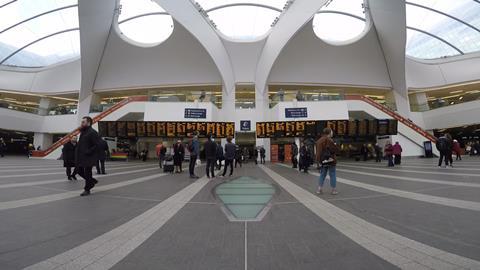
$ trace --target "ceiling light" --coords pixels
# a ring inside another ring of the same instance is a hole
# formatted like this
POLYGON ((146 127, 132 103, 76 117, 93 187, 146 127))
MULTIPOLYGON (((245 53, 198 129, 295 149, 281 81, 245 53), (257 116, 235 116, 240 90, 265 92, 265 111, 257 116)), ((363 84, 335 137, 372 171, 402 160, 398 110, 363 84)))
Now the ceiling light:
POLYGON ((461 96, 460 95, 459 100, 462 100, 463 98, 463 96, 461 96))
POLYGON ((450 94, 454 94, 463 92, 463 90, 458 90, 454 91, 451 91, 450 94))

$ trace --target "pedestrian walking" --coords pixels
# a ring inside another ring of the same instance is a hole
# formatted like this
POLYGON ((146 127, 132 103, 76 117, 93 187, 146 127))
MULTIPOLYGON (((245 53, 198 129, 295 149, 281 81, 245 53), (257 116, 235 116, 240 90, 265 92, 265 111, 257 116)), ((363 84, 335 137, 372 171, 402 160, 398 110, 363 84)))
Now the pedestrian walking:
POLYGON ((98 152, 99 142, 100 138, 98 134, 92 127, 93 121, 91 117, 86 116, 82 118, 80 129, 80 135, 75 152, 75 165, 76 165, 78 174, 85 180, 84 192, 79 195, 82 196, 86 196, 90 195, 92 189, 98 182, 92 175, 92 170, 93 166, 95 166, 98 159, 98 152))
POLYGON ((400 165, 401 163, 401 157, 403 149, 402 148, 398 141, 392 147, 394 158, 394 164, 396 165, 400 165))
POLYGON ((98 159, 96 164, 96 168, 97 174, 106 174, 105 169, 105 162, 109 152, 109 149, 108 144, 104 139, 100 138, 99 140, 98 151, 98 159))
POLYGON ((227 171, 227 167, 230 167, 230 172, 229 176, 232 176, 233 172, 233 164, 235 157, 236 148, 235 144, 232 143, 232 139, 233 138, 229 137, 227 139, 227 144, 225 145, 225 149, 224 153, 225 161, 224 168, 222 176, 225 176, 227 171))
POLYGON ((63 145, 62 151, 63 165, 66 169, 66 173, 68 181, 69 180, 77 180, 76 175, 77 174, 77 170, 75 164, 75 151, 77 144, 77 138, 76 136, 72 136, 68 142, 63 145), (72 169, 73 167, 73 171, 72 173, 72 169))

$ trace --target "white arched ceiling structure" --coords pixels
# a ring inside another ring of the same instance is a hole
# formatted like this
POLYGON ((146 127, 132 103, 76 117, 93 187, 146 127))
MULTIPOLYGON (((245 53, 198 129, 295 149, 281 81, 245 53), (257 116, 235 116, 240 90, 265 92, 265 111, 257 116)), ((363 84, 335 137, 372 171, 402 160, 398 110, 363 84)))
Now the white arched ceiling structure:
POLYGON ((81 83, 79 95, 79 99, 78 116, 81 117, 88 114, 93 96, 93 90, 98 70, 111 29, 116 5, 116 0, 104 0, 100 1, 94 0, 81 0, 78 7, 80 31, 81 51, 81 83))
POLYGON ((408 92, 406 83, 405 68, 406 20, 405 0, 386 1, 384 0, 369 0, 367 7, 370 11, 371 16, 375 27, 380 45, 384 55, 397 106, 397 110, 403 115, 408 117, 410 110, 408 99, 408 92))
POLYGON ((185 27, 204 47, 210 55, 217 67, 221 75, 226 92, 229 93, 235 89, 235 79, 231 62, 229 56, 221 39, 216 32, 190 1, 166 0, 153 0, 156 2, 170 14, 174 19, 185 27))
POLYGON ((258 92, 256 93, 265 94, 269 75, 274 64, 283 49, 293 37, 315 14, 328 0, 318 0, 316 1, 297 1, 293 2, 287 11, 285 11, 275 26, 271 31, 267 38, 261 54, 258 61, 256 71, 255 86, 258 92))

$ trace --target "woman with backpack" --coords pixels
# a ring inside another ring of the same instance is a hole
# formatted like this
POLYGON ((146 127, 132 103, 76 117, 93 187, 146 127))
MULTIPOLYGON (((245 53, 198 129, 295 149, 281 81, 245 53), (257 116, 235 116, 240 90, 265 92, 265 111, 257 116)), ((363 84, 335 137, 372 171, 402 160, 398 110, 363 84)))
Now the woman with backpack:
POLYGON ((323 194, 323 187, 325 179, 328 172, 330 179, 330 185, 332 189, 331 194, 336 196, 338 193, 336 189, 336 157, 337 147, 332 139, 333 135, 333 131, 329 128, 325 128, 322 133, 322 137, 316 142, 316 146, 317 150, 316 155, 316 159, 320 165, 320 171, 319 184, 316 194, 323 194))

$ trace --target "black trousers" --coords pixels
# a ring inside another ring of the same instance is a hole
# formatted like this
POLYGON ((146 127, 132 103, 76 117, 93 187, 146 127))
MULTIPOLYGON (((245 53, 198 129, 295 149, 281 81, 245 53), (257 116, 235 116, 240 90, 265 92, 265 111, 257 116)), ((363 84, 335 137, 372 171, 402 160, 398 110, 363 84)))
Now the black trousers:
POLYGON ((85 179, 85 184, 84 189, 85 191, 89 191, 94 187, 97 180, 92 177, 92 167, 78 167, 77 170, 78 170, 78 174, 84 179, 85 179))
POLYGON ((197 158, 197 156, 196 155, 192 155, 190 156, 189 167, 189 172, 190 176, 194 176, 195 174, 195 172, 194 171, 197 158))
POLYGON ((397 165, 401 164, 401 155, 395 155, 394 158, 394 164, 397 165))
POLYGON ((219 158, 216 160, 216 164, 217 170, 221 170, 222 164, 222 160, 224 160, 223 158, 219 158))
POLYGON ((215 177, 214 172, 215 167, 216 159, 207 159, 206 166, 206 173, 207 177, 215 177))
POLYGON ((382 160, 382 158, 381 153, 376 153, 376 162, 381 162, 382 160))
POLYGON ((105 160, 97 160, 96 168, 97 174, 105 174, 105 160))
POLYGON ((77 168, 75 167, 73 167, 73 173, 72 171, 72 167, 66 167, 66 173, 67 177, 75 177, 77 173, 77 168))
POLYGON ((442 166, 443 161, 445 161, 445 165, 448 166, 450 164, 451 166, 453 162, 452 153, 450 152, 440 151, 440 155, 439 159, 438 166, 442 166))
POLYGON ((227 168, 229 165, 230 169, 230 175, 229 173, 230 177, 233 173, 233 161, 234 163, 233 159, 225 159, 224 170, 222 175, 225 176, 227 171, 227 168))
POLYGON ((241 168, 242 166, 242 161, 240 157, 239 159, 235 159, 235 168, 237 168, 237 165, 238 163, 241 168))
POLYGON ((261 156, 260 161, 261 164, 265 164, 265 156, 261 156))
POLYGON ((298 166, 298 161, 296 156, 292 157, 292 162, 293 168, 297 168, 298 166))

